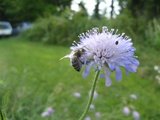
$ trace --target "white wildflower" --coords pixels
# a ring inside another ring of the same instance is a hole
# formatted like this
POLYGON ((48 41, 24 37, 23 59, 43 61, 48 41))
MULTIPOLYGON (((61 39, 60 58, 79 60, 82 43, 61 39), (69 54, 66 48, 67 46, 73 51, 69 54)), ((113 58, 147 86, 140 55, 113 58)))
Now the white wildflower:
POLYGON ((132 113, 134 120, 140 120, 140 115, 138 111, 133 111, 132 113))
POLYGON ((43 117, 47 117, 52 115, 53 114, 55 110, 53 108, 49 107, 43 112, 42 112, 41 116, 43 117))
POLYGON ((138 99, 137 95, 135 94, 131 94, 130 97, 131 99, 136 100, 138 99))
POLYGON ((158 71, 159 70, 159 66, 155 65, 154 68, 155 71, 158 71))
MULTIPOLYGON (((98 95, 97 91, 94 91, 93 99, 94 98, 95 100, 98 96, 98 95)), ((89 93, 89 97, 91 94, 91 90, 89 93)))
POLYGON ((158 75, 157 75, 154 77, 158 80, 160 80, 160 76, 158 75))
POLYGON ((76 93, 73 93, 73 96, 77 98, 80 98, 81 96, 82 95, 78 92, 74 92, 76 93))
POLYGON ((95 114, 96 118, 100 118, 101 117, 101 113, 100 112, 96 112, 95 114))
POLYGON ((128 116, 130 113, 131 112, 129 107, 127 106, 126 105, 123 109, 123 111, 124 115, 128 116))
POLYGON ((87 116, 87 118, 86 116, 84 120, 91 120, 91 117, 87 116))
POLYGON ((95 109, 95 108, 94 104, 91 104, 90 106, 90 110, 91 108, 92 110, 95 109))

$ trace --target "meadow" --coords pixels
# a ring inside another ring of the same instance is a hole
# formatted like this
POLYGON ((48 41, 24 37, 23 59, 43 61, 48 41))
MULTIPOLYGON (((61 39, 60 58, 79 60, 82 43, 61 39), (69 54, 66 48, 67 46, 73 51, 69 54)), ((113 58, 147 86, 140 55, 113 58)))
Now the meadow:
MULTIPOLYGON (((0 107, 8 120, 78 120, 84 109, 87 103, 89 92, 95 72, 93 69, 90 75, 85 79, 82 78, 82 71, 78 72, 73 69, 68 59, 58 60, 70 51, 68 47, 48 45, 41 43, 27 41, 22 38, 11 38, 9 39, 1 39, 0 42, 0 107), (53 108, 54 112, 48 117, 42 117, 42 113, 49 107, 53 108)), ((136 53, 139 57, 140 63, 137 73, 127 75, 123 71, 123 79, 119 82, 115 81, 114 73, 112 73, 112 80, 113 82, 111 87, 106 87, 103 79, 99 79, 96 90, 97 95, 93 101, 92 106, 87 116, 92 120, 133 120, 132 111, 135 110, 139 112, 141 120, 160 120, 160 104, 159 100, 160 96, 160 85, 155 78, 157 73, 154 70, 154 66, 159 64, 160 58, 159 51, 144 44, 135 43, 134 45, 137 49, 136 53), (132 109, 130 115, 124 116, 123 109, 126 105, 132 109)))

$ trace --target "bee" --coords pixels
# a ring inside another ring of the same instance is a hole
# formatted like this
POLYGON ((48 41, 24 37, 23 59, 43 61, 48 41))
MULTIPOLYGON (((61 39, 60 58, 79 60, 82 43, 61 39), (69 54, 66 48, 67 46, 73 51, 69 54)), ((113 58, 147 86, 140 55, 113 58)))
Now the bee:
POLYGON ((75 51, 73 54, 71 59, 71 63, 74 69, 79 72, 81 70, 82 66, 84 63, 84 62, 80 60, 80 58, 84 52, 84 49, 82 49, 75 51))

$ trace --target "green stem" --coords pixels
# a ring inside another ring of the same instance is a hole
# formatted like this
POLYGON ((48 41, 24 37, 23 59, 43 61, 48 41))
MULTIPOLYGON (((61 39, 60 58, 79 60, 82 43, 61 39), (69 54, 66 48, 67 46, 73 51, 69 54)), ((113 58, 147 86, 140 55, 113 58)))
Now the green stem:
POLYGON ((0 110, 0 116, 1 120, 4 120, 3 112, 0 110))
POLYGON ((91 93, 89 97, 88 103, 83 113, 79 119, 79 120, 83 120, 87 113, 89 109, 93 99, 94 93, 96 86, 96 85, 100 71, 99 69, 96 73, 92 86, 91 91, 91 93))

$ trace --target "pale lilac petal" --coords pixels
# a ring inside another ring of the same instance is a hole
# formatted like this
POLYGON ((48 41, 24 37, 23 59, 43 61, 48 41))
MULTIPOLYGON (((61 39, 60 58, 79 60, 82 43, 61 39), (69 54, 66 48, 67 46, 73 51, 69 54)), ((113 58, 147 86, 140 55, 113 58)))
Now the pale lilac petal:
POLYGON ((118 67, 117 66, 115 72, 116 70, 116 80, 118 80, 118 81, 122 79, 122 73, 120 68, 118 67))
POLYGON ((132 72, 136 72, 137 70, 137 66, 132 64, 128 64, 130 65, 126 65, 125 67, 127 71, 132 72))
POLYGON ((112 82, 110 78, 110 70, 109 72, 108 68, 105 68, 105 84, 107 87, 111 86, 112 82))
POLYGON ((89 75, 91 67, 92 67, 93 63, 89 63, 88 66, 87 64, 83 73, 83 77, 85 78, 89 75))
POLYGON ((109 68, 113 71, 115 70, 115 65, 112 63, 108 63, 109 68))
POLYGON ((105 78, 105 75, 104 74, 100 74, 100 78, 105 78))

